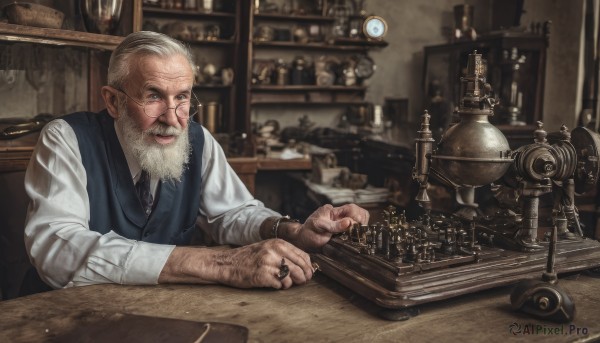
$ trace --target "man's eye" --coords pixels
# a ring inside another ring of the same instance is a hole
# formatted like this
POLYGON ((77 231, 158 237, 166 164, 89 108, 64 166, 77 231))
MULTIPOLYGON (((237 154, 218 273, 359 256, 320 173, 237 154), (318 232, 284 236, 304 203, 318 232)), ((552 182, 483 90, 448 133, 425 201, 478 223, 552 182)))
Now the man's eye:
POLYGON ((188 97, 187 95, 178 95, 176 98, 176 100, 181 101, 185 101, 189 98, 188 97))
POLYGON ((161 97, 159 95, 155 94, 151 94, 146 97, 146 100, 150 102, 161 101, 161 97))

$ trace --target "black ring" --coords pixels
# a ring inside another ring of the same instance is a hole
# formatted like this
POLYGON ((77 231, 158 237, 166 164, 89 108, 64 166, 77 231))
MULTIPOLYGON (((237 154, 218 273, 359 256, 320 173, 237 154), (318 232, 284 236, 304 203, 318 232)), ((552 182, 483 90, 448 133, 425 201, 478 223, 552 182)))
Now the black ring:
POLYGON ((282 280, 289 275, 289 269, 288 265, 285 264, 285 262, 284 258, 282 258, 281 267, 280 265, 278 276, 277 274, 277 278, 281 281, 282 280))

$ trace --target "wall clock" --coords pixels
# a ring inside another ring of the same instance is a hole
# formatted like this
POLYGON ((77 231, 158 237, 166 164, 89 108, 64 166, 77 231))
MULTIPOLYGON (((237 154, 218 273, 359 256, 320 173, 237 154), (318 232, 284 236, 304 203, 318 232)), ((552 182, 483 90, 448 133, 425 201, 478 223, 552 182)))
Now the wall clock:
POLYGON ((367 39, 378 40, 382 40, 386 33, 388 28, 387 23, 382 17, 378 16, 369 16, 364 20, 363 27, 363 33, 367 39))

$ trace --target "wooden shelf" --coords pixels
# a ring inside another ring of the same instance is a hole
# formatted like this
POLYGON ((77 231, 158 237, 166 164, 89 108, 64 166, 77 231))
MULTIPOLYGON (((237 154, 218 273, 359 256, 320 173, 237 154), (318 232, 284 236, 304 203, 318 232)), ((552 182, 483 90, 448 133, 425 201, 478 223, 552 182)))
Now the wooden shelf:
POLYGON ((0 23, 0 41, 11 42, 33 43, 60 46, 69 46, 90 48, 104 50, 114 50, 119 43, 124 39, 124 37, 91 33, 78 31, 44 28, 4 23, 0 23))
POLYGON ((333 44, 338 45, 344 45, 359 46, 367 48, 372 48, 385 47, 389 45, 387 41, 381 40, 370 40, 362 38, 333 38, 333 44))
POLYGON ((163 17, 168 17, 172 18, 175 16, 181 16, 187 18, 200 18, 205 19, 209 18, 220 19, 235 19, 236 15, 234 13, 224 12, 205 12, 197 10, 186 10, 164 9, 155 7, 143 6, 142 8, 144 15, 149 15, 163 17))
POLYGON ((259 14, 254 14, 254 18, 258 20, 279 21, 285 21, 308 22, 314 22, 333 23, 335 19, 333 17, 329 17, 317 15, 295 15, 273 14, 263 14, 257 13, 259 14))
POLYGON ((250 99, 250 105, 275 105, 280 104, 299 106, 336 106, 357 105, 364 104, 364 93, 368 87, 362 86, 333 86, 299 85, 254 85, 251 89, 252 93, 250 99))
POLYGON ((258 166, 258 170, 296 170, 311 170, 312 166, 311 158, 304 158, 285 160, 272 158, 260 157, 257 160, 258 166))
POLYGON ((232 85, 212 84, 197 84, 192 87, 195 89, 215 90, 223 90, 230 91, 233 87, 232 85))
POLYGON ((235 41, 231 39, 226 40, 220 39, 218 40, 185 40, 184 42, 189 44, 192 45, 208 45, 223 46, 227 46, 227 45, 231 46, 235 45, 235 41))
POLYGON ((235 171, 239 173, 255 173, 259 170, 310 170, 312 167, 311 158, 302 158, 283 160, 284 159, 269 157, 259 156, 257 157, 231 157, 227 158, 228 163, 232 166, 235 171))
POLYGON ((351 106, 356 106, 367 105, 367 102, 363 101, 336 101, 332 102, 304 101, 252 101, 251 104, 253 105, 268 106, 273 106, 290 105, 302 107, 311 107, 309 106, 321 107, 325 106, 328 107, 351 106))
POLYGON ((327 86, 305 85, 253 85, 251 88, 252 91, 270 91, 292 92, 299 91, 297 92, 315 91, 338 92, 366 91, 367 87, 365 86, 327 86))
POLYGON ((384 48, 389 45, 387 41, 381 40, 373 40, 361 38, 335 38, 330 42, 337 46, 354 46, 361 47, 365 49, 384 48))
POLYGON ((314 50, 345 51, 350 52, 354 51, 361 52, 369 49, 373 47, 370 45, 334 45, 323 42, 319 43, 300 43, 284 41, 253 41, 254 47, 259 48, 282 48, 303 50, 307 49, 314 50))

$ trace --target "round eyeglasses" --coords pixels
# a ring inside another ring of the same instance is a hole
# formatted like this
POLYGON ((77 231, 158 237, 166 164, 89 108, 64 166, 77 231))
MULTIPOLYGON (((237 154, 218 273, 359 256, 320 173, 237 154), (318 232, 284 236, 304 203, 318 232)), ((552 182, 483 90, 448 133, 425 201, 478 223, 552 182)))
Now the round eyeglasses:
POLYGON ((177 117, 186 119, 195 115, 198 111, 198 107, 201 106, 199 101, 192 92, 193 99, 189 100, 184 100, 176 104, 176 107, 168 107, 164 99, 159 98, 155 99, 149 99, 143 102, 136 100, 121 89, 115 88, 115 89, 124 94, 135 103, 143 108, 145 115, 151 118, 156 118, 161 116, 166 113, 170 109, 174 109, 177 117))

